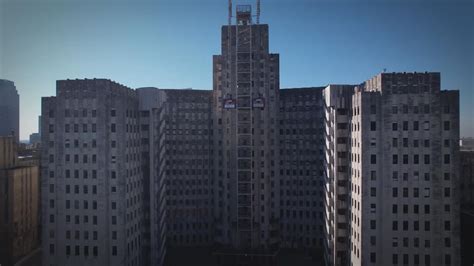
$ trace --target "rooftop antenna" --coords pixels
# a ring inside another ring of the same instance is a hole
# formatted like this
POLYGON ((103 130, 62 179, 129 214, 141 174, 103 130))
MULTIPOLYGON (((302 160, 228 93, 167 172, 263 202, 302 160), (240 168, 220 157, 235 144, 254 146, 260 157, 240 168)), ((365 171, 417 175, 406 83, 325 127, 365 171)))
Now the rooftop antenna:
POLYGON ((228 23, 229 27, 231 25, 232 11, 232 0, 229 0, 228 3, 228 23))
POLYGON ((256 23, 259 24, 260 18, 260 0, 257 0, 257 12, 256 23))

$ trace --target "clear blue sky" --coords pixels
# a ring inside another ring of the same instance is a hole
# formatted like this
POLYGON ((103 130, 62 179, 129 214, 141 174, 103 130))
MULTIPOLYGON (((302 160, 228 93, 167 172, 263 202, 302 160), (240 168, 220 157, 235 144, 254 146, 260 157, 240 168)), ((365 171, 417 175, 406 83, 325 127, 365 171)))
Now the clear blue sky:
MULTIPOLYGON (((131 87, 153 86, 165 88, 189 88, 212 89, 212 54, 220 54, 220 26, 227 23, 227 0, 219 0, 0 0, 0 78, 14 80, 21 96, 21 138, 26 139, 30 133, 37 131, 37 119, 41 106, 40 97, 55 95, 55 80, 70 78, 109 78, 131 87)), ((442 89, 461 89, 462 136, 474 136, 474 50, 474 2, 470 0, 434 0, 344 0, 262 0, 261 22, 270 24, 270 50, 280 54, 281 87, 318 86, 334 83, 360 83, 382 71, 439 71, 442 75, 442 89)), ((254 1, 233 1, 239 3, 253 3, 254 1)))

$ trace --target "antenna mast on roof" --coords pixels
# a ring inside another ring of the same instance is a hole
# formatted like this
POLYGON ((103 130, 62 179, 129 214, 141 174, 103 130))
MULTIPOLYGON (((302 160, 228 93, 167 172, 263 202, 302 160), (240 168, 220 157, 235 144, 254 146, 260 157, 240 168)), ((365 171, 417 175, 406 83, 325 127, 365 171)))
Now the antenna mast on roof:
POLYGON ((232 0, 229 0, 228 3, 228 23, 229 27, 231 25, 232 11, 232 0))
POLYGON ((260 0, 257 0, 257 12, 256 17, 257 15, 256 19, 256 23, 259 24, 260 18, 260 0))

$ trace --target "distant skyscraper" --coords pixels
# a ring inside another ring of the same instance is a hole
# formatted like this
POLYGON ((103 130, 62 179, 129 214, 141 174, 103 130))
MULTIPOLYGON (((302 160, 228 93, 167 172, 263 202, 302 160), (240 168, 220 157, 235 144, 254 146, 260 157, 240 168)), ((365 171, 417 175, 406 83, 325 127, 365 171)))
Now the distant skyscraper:
POLYGON ((326 154, 327 180, 326 199, 327 241, 326 258, 329 265, 460 265, 459 216, 459 91, 440 91, 440 73, 382 73, 358 86, 328 86, 325 90, 326 120, 326 154))
POLYGON ((43 265, 142 265, 143 199, 143 186, 139 126, 139 105, 137 92, 117 83, 102 79, 92 80, 58 80, 56 97, 45 97, 42 101, 42 169, 43 265))
POLYGON ((11 135, 13 131, 17 141, 19 141, 19 96, 13 81, 5 80, 0 79, 0 136, 6 136, 11 135))

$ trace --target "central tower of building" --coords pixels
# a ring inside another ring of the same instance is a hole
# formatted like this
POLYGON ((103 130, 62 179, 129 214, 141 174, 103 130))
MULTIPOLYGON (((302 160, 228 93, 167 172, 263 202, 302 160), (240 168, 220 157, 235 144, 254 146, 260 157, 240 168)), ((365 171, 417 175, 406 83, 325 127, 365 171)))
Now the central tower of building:
MULTIPOLYGON (((213 56, 214 78, 213 82, 215 117, 215 163, 216 175, 215 208, 216 242, 227 249, 254 254, 268 253, 279 247, 279 204, 277 175, 279 170, 278 163, 278 133, 279 71, 279 54, 269 54, 268 25, 253 23, 251 5, 236 5, 235 26, 229 18, 229 25, 222 27, 222 55, 213 56)), ((229 9, 230 15, 232 8, 230 4, 229 9)))

